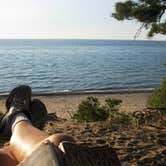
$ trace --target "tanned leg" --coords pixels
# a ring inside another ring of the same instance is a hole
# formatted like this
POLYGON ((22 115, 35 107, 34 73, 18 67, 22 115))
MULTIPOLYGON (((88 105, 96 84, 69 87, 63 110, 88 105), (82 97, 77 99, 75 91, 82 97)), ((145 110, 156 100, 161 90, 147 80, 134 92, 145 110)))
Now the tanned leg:
POLYGON ((8 147, 5 147, 1 149, 0 150, 0 165, 3 166, 15 166, 19 163, 18 162, 14 156, 13 155, 11 151, 10 150, 10 146, 6 146, 8 147))
POLYGON ((51 136, 48 136, 47 134, 31 125, 30 123, 26 121, 21 121, 23 122, 19 122, 14 128, 11 139, 10 140, 10 147, 13 154, 19 162, 23 160, 32 153, 33 150, 42 142, 46 140, 48 140, 52 142, 54 144, 57 151, 61 149, 58 148, 59 143, 62 141, 70 141, 74 142, 74 139, 71 137, 67 135, 61 134, 55 134, 51 136))

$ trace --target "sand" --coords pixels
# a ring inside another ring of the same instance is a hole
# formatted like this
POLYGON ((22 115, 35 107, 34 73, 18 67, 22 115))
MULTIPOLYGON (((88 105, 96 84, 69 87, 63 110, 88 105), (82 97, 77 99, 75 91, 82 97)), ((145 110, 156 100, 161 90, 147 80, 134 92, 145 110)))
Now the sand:
POLYGON ((77 142, 86 144, 90 146, 103 146, 107 145, 113 147, 116 151, 121 162, 127 166, 144 166, 148 165, 153 166, 164 166, 166 163, 166 118, 165 119, 152 124, 146 125, 136 126, 130 127, 132 126, 121 126, 118 124, 113 124, 108 121, 102 122, 80 123, 62 119, 60 118, 56 118, 56 116, 52 114, 50 119, 47 123, 44 130, 49 134, 58 133, 65 133, 71 135, 75 138, 77 142))
POLYGON ((124 111, 131 111, 129 112, 137 111, 141 110, 146 107, 146 101, 150 93, 134 93, 130 94, 100 94, 76 95, 71 95, 53 96, 47 96, 49 97, 41 96, 39 97, 46 105, 49 112, 49 113, 53 113, 56 112, 57 116, 60 117, 67 119, 69 119, 71 114, 72 114, 77 110, 79 103, 83 100, 87 98, 87 96, 93 96, 98 98, 101 103, 104 103, 105 99, 108 98, 113 98, 122 99, 123 102, 121 106, 121 110, 124 111))
MULTIPOLYGON (((61 133, 65 133, 74 136, 77 142, 84 143, 93 146, 109 145, 115 149, 121 161, 127 165, 141 165, 166 165, 166 119, 164 115, 160 120, 151 124, 145 124, 137 126, 122 126, 118 124, 112 124, 110 121, 100 122, 83 123, 75 122, 70 119, 70 115, 74 113, 77 109, 79 103, 88 96, 96 96, 102 104, 106 98, 116 98, 124 100, 120 109, 123 111, 130 111, 130 112, 143 110, 146 106, 146 101, 151 93, 144 93, 129 93, 107 94, 80 94, 74 95, 70 94, 60 95, 51 95, 33 96, 33 98, 38 98, 42 100, 45 104, 48 110, 48 121, 44 129, 48 134, 61 133)), ((0 102, 0 110, 5 110, 4 104, 5 102, 5 97, 1 97, 0 102)), ((3 145, 4 141, 0 144, 3 145)))

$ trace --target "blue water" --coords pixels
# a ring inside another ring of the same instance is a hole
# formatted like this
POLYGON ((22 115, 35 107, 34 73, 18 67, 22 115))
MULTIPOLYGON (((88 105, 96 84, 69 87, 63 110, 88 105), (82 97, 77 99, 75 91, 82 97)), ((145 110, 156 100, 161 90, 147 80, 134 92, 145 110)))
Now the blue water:
POLYGON ((77 90, 101 90, 130 89, 144 89, 158 87, 160 84, 162 79, 166 74, 166 69, 163 65, 166 61, 166 42, 152 41, 126 41, 104 40, 0 40, 0 92, 7 92, 16 85, 25 84, 31 85, 34 91, 63 91, 70 90, 68 91, 77 90))

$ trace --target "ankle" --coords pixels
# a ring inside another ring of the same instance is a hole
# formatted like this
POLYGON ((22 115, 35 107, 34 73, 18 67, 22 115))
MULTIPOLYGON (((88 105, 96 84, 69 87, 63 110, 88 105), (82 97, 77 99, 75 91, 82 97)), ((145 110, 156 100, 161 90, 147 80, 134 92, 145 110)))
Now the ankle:
POLYGON ((26 122, 31 123, 30 121, 24 113, 21 112, 17 114, 13 117, 11 125, 11 130, 13 134, 14 129, 18 124, 22 122, 26 122))

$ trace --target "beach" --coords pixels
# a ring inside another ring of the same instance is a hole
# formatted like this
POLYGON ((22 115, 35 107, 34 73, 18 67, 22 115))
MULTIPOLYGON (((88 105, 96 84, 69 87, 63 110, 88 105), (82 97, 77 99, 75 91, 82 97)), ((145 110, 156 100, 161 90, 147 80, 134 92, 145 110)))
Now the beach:
MULTIPOLYGON (((86 93, 82 92, 76 93, 66 93, 56 94, 51 93, 51 94, 44 94, 37 93, 39 94, 34 94, 32 98, 39 98, 46 106, 49 114, 50 113, 56 113, 57 116, 66 119, 70 119, 70 117, 78 108, 79 103, 83 100, 87 98, 89 96, 97 97, 101 103, 102 104, 104 104, 106 98, 114 98, 123 100, 121 105, 120 110, 125 111, 133 112, 135 111, 139 111, 143 110, 146 106, 146 101, 151 93, 151 91, 132 91, 128 93, 124 91, 118 91, 114 92, 109 92, 111 93, 105 92, 96 93, 92 92, 86 93)), ((0 105, 0 110, 5 111, 5 100, 6 96, 1 96, 0 105)))
MULTIPOLYGON (((90 159, 90 165, 106 165, 110 165, 109 160, 114 160, 117 154, 122 166, 166 166, 166 61, 166 0, 145 0, 87 1, 67 1, 63 0, 57 1, 50 0, 44 1, 30 1, 4 1, 0 2, 1 21, 0 36, 0 147, 0 165, 19 164, 31 153, 30 160, 37 165, 36 161, 44 165, 45 159, 49 153, 42 154, 42 148, 36 153, 35 149, 41 142, 45 145, 53 145, 53 149, 48 148, 48 151, 55 152, 56 160, 61 160, 58 165, 76 165, 74 158, 78 159, 78 150, 86 164, 80 160, 78 164, 87 165, 86 161, 90 159), (91 151, 87 148, 84 153, 76 147, 73 151, 74 157, 65 148, 61 149, 57 142, 60 138, 56 137, 58 133, 70 135, 78 143, 97 149, 97 156, 95 151, 91 151), (48 136, 55 137, 55 141, 48 142, 48 136), (41 151, 41 157, 34 159, 41 151), (102 154, 102 148, 107 152, 102 154), (67 159, 70 154, 69 164, 67 159), (115 150, 115 156, 111 151, 115 150)), ((116 161, 111 161, 111 165, 115 166, 116 161)))
MULTIPOLYGON (((93 96, 98 98, 101 103, 105 103, 104 102, 106 98, 113 98, 122 99, 120 110, 133 112, 143 110, 146 106, 146 101, 151 94, 151 92, 132 92, 128 93, 122 92, 123 93, 117 92, 119 93, 110 93, 112 94, 104 93, 105 94, 100 93, 98 94, 94 93, 82 94, 84 93, 76 94, 46 94, 39 94, 33 95, 33 98, 38 98, 44 102, 47 108, 48 112, 48 119, 46 124, 44 130, 47 134, 63 133, 71 135, 75 138, 78 143, 83 143, 90 146, 108 146, 113 147, 116 151, 120 160, 125 166, 160 165, 164 165, 166 162, 165 158, 166 152, 166 128, 165 126, 166 122, 166 118, 164 117, 154 123, 150 124, 144 124, 136 126, 130 126, 111 123, 110 121, 96 122, 82 123, 71 120, 71 115, 77 110, 79 103, 83 100, 88 96, 93 96)), ((5 110, 5 105, 4 107, 6 97, 1 95, 0 104, 0 110, 5 110)), ((4 142, 0 141, 2 147, 4 144, 4 142)))

